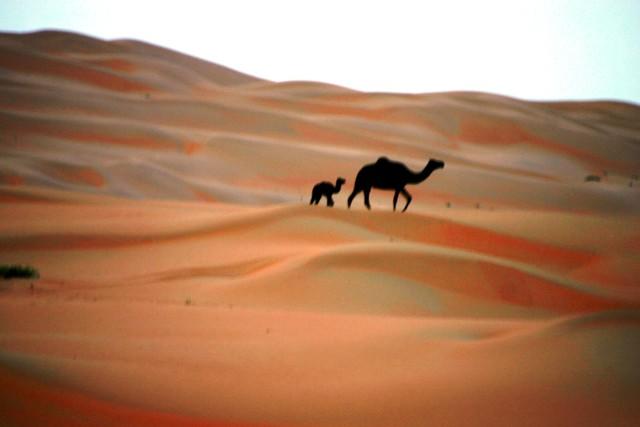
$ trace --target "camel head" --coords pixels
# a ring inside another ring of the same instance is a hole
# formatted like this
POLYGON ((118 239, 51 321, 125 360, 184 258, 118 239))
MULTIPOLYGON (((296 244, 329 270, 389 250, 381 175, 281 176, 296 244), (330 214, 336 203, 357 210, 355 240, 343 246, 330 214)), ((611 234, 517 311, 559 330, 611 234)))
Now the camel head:
POLYGON ((343 177, 339 177, 336 181, 336 187, 341 187, 346 181, 343 177))
POLYGON ((445 165, 444 161, 439 160, 435 159, 430 159, 426 167, 427 168, 433 170, 442 169, 446 166, 445 165))

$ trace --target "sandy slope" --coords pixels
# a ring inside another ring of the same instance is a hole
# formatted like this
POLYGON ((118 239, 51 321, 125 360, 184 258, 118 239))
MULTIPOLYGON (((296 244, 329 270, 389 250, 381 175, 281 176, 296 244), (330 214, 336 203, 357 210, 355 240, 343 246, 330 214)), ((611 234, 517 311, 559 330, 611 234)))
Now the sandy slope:
POLYGON ((314 82, 267 82, 181 54, 134 41, 107 42, 67 33, 45 32, 26 35, 0 34, 0 262, 34 264, 43 276, 38 280, 0 282, 0 420, 2 425, 259 426, 590 425, 631 425, 637 420, 640 377, 640 258, 640 181, 640 107, 612 102, 574 103, 534 103, 481 93, 451 93, 420 95, 368 94, 314 82), (350 212, 345 203, 359 167, 382 155, 397 158, 418 170, 430 156, 443 159, 448 165, 422 184, 408 188, 415 198, 407 214, 391 213, 391 192, 373 191, 373 211, 364 210, 361 195, 350 212), (312 184, 340 176, 348 180, 333 209, 306 206, 312 184), (588 174, 601 175, 601 183, 583 181, 588 174))

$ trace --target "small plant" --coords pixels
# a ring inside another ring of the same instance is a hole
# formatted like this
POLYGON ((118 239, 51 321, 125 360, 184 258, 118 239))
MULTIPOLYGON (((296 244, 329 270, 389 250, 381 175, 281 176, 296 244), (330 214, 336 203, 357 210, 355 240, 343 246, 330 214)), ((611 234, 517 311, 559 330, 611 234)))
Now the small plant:
POLYGON ((38 279, 40 276, 39 272, 34 268, 27 265, 22 265, 15 264, 11 265, 0 265, 0 278, 7 280, 15 278, 26 279, 38 279))
POLYGON ((600 176, 596 175, 589 175, 585 177, 585 181, 588 182, 600 182, 601 180, 600 176))
POLYGON ((188 305, 192 305, 192 300, 190 296, 188 297, 187 297, 185 301, 185 305, 190 306, 188 305))

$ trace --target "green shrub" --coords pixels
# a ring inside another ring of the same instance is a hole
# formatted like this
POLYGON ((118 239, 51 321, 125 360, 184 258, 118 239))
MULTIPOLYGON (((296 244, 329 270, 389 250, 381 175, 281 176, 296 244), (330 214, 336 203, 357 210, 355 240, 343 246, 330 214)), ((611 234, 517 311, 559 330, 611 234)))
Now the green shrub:
POLYGON ((0 277, 6 280, 14 278, 35 279, 40 278, 39 272, 34 268, 30 266, 24 265, 19 265, 16 264, 12 265, 0 265, 0 277))

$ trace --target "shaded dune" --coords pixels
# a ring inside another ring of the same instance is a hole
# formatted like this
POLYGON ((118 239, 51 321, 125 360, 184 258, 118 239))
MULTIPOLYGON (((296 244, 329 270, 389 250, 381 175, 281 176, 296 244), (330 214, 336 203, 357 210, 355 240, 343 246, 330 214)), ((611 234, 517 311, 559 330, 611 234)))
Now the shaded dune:
MULTIPOLYGON (((222 293, 223 301, 300 309, 377 313, 446 316, 482 316, 483 311, 497 317, 504 308, 504 313, 513 314, 511 306, 518 306, 542 313, 572 313, 624 307, 638 307, 638 301, 631 302, 610 292, 576 282, 519 264, 441 248, 396 244, 391 246, 370 244, 352 248, 348 247, 317 255, 303 262, 298 260, 240 283, 230 283, 222 293)), ((209 301, 220 300, 215 290, 209 301)))
POLYGON ((14 174, 0 174, 0 184, 5 185, 16 186, 22 185, 26 182, 22 176, 14 174))
MULTIPOLYGON (((565 333, 578 333, 584 331, 594 331, 600 329, 615 328, 619 326, 632 329, 640 327, 640 311, 636 310, 613 310, 601 312, 565 317, 549 322, 546 326, 539 328, 535 333, 536 335, 547 336, 557 335, 565 333)), ((640 342, 632 343, 631 341, 629 344, 635 345, 640 343, 640 342)), ((635 350, 640 351, 640 346, 635 350)), ((636 337, 637 342, 640 337, 636 337)))
POLYGON ((79 65, 70 61, 64 61, 8 49, 0 47, 0 55, 3 59, 1 67, 19 73, 38 74, 74 81, 104 89, 123 92, 145 92, 152 91, 153 88, 142 83, 100 70, 85 66, 79 65))
POLYGON ((47 136, 79 142, 112 144, 125 146, 131 148, 137 147, 153 149, 175 150, 178 144, 166 133, 149 127, 137 126, 137 128, 130 128, 125 131, 119 129, 111 123, 90 122, 66 117, 64 120, 13 114, 9 113, 0 113, 0 124, 7 131, 17 135, 32 135, 47 136))
POLYGON ((0 410, 2 422, 12 426, 43 425, 53 427, 120 426, 125 425, 134 427, 269 427, 265 424, 249 424, 226 421, 218 422, 145 409, 94 398, 81 393, 23 376, 2 367, 0 371, 0 410))
POLYGON ((585 161, 596 165, 602 163, 602 158, 594 155, 585 150, 581 150, 561 143, 550 141, 535 135, 518 124, 511 122, 503 121, 493 118, 477 116, 479 117, 466 117, 461 120, 459 133, 456 135, 460 140, 465 141, 502 145, 529 144, 538 148, 545 149, 553 153, 565 154, 570 157, 585 161))
POLYGON ((609 124, 614 124, 622 128, 630 128, 638 131, 640 119, 640 109, 638 105, 621 102, 611 101, 596 101, 566 102, 540 103, 544 107, 578 119, 583 119, 587 117, 596 123, 601 122, 609 124))
POLYGON ((91 168, 66 165, 57 168, 55 164, 53 167, 53 173, 56 177, 72 184, 84 185, 96 187, 101 187, 105 185, 105 181, 103 176, 95 170, 91 168))
POLYGON ((90 64, 116 71, 121 71, 129 73, 135 71, 136 67, 133 63, 124 59, 117 59, 119 58, 111 59, 93 59, 88 61, 90 64))

